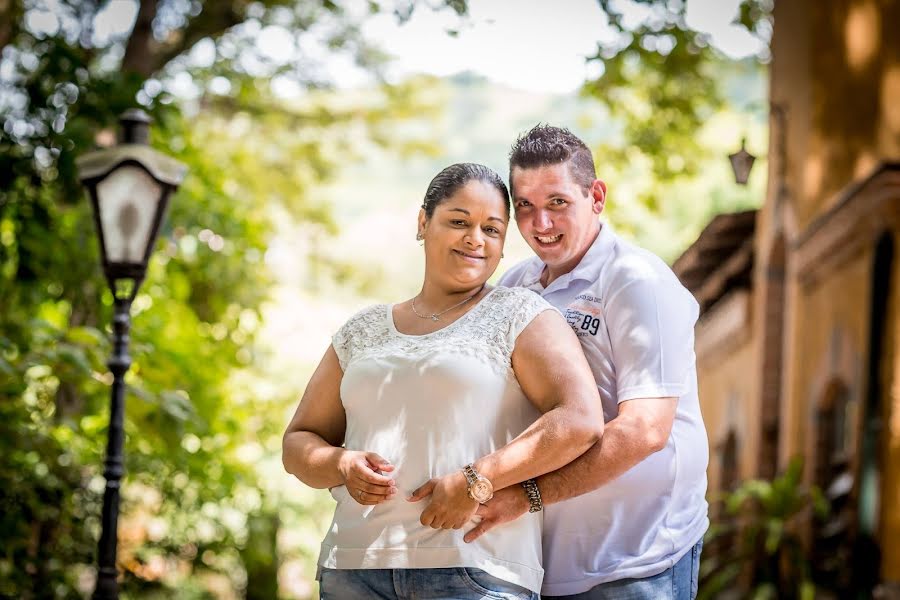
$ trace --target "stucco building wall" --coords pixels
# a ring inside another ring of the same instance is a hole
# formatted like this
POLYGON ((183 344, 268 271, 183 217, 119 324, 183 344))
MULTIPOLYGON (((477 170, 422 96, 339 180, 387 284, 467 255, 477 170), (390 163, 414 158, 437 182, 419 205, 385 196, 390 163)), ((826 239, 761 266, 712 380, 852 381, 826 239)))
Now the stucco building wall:
MULTIPOLYGON (((805 458, 805 482, 824 486, 842 498, 841 518, 846 521, 848 541, 868 534, 879 550, 865 559, 876 564, 881 590, 900 590, 900 350, 900 116, 900 0, 793 0, 775 3, 770 80, 771 110, 766 197, 754 220, 750 276, 737 285, 731 274, 723 274, 731 259, 724 259, 720 267, 704 264, 698 280, 696 249, 712 247, 725 235, 711 226, 682 258, 685 276, 706 310, 697 326, 698 373, 702 411, 710 439, 710 497, 717 496, 725 479, 722 454, 729 432, 735 431, 736 464, 740 479, 774 476, 796 455, 805 458), (730 281, 722 298, 709 298, 710 282, 730 281)), ((806 538, 815 546, 818 533, 810 520, 806 538)))
POLYGON ((750 335, 749 293, 742 290, 733 293, 704 315, 697 328, 698 385, 700 392, 701 411, 706 425, 710 449, 708 476, 709 489, 717 491, 730 487, 722 481, 740 481, 752 475, 753 465, 747 460, 756 453, 757 438, 749 434, 745 425, 757 417, 752 412, 752 401, 756 388, 754 379, 745 366, 752 361, 753 351, 750 335), (727 455, 728 436, 733 433, 736 455, 732 462, 727 455))

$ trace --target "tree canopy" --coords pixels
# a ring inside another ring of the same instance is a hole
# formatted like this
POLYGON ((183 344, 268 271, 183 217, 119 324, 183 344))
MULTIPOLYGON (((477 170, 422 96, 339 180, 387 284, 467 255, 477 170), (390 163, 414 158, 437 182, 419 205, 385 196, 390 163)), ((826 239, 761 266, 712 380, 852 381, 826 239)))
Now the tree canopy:
MULTIPOLYGON (((698 166, 706 156, 703 146, 696 134, 706 120, 723 107, 726 93, 721 78, 722 66, 734 62, 712 45, 708 35, 687 25, 687 0, 633 0, 629 3, 613 0, 598 0, 616 37, 600 43, 596 54, 588 60, 602 64, 600 76, 585 82, 584 92, 603 102, 623 125, 622 139, 603 148, 604 154, 619 162, 645 157, 649 160, 655 177, 662 182, 696 174, 698 166), (629 22, 624 10, 626 4, 642 16, 638 22, 629 22)), ((737 22, 765 42, 755 61, 768 62, 768 40, 771 34, 771 0, 745 0, 740 4, 737 22)))
MULTIPOLYGON (((238 382, 251 377, 259 360, 253 342, 271 278, 265 261, 268 239, 280 214, 307 221, 327 231, 336 228, 328 208, 307 193, 353 153, 353 140, 366 137, 412 151, 427 146, 427 140, 385 136, 391 125, 434 109, 421 99, 419 84, 383 85, 339 103, 329 96, 327 75, 316 66, 315 52, 342 52, 377 74, 380 57, 358 37, 358 19, 333 2, 140 2, 131 29, 104 28, 104 14, 115 4, 70 1, 0 4, 2 134, 0 138, 0 418, 0 502, 4 551, 0 557, 0 595, 25 598, 76 595, 93 563, 103 481, 101 476, 110 378, 105 366, 111 297, 100 274, 92 217, 74 166, 75 156, 110 141, 119 113, 139 102, 155 119, 153 145, 189 165, 190 175, 172 202, 167 226, 133 308, 132 369, 128 376, 126 471, 120 552, 125 591, 179 588, 184 597, 209 595, 213 586, 252 591, 246 578, 273 582, 274 557, 252 552, 257 524, 277 520, 278 503, 264 498, 265 485, 249 457, 257 447, 274 454, 282 425, 281 418, 259 419, 260 414, 284 404, 283 389, 262 398, 238 382), (267 56, 253 40, 265 33, 290 36, 298 51, 286 57, 267 56), (289 101, 275 93, 274 80, 305 90, 301 100, 289 101)), ((449 1, 451 9, 464 13, 464 6, 449 1)), ((399 6, 407 17, 415 3, 399 6)))

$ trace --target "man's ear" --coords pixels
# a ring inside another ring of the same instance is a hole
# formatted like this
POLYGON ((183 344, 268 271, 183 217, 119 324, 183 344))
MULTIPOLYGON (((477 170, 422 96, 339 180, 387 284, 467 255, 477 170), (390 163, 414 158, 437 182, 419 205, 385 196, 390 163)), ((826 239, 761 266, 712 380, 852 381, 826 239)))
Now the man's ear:
POLYGON ((593 209, 596 214, 601 214, 605 206, 607 188, 606 183, 599 179, 595 179, 592 184, 590 192, 593 202, 593 209))

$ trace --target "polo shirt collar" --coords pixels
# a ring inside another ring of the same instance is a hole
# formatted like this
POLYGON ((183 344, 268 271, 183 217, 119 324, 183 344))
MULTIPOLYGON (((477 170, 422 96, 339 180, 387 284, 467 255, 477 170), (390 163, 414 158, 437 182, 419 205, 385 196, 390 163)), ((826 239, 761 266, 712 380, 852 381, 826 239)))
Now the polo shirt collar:
POLYGON ((611 224, 607 222, 602 222, 600 232, 585 255, 576 267, 569 273, 571 280, 579 279, 583 280, 592 281, 596 280, 599 276, 602 268, 612 253, 615 245, 616 234, 613 229, 611 224))
POLYGON ((616 235, 611 225, 607 222, 602 222, 600 231, 585 255, 572 271, 561 276, 555 280, 545 289, 539 281, 546 266, 539 258, 534 257, 528 266, 522 281, 522 286, 537 291, 550 291, 567 286, 571 281, 578 280, 592 281, 597 279, 604 264, 611 254, 615 243, 616 235))

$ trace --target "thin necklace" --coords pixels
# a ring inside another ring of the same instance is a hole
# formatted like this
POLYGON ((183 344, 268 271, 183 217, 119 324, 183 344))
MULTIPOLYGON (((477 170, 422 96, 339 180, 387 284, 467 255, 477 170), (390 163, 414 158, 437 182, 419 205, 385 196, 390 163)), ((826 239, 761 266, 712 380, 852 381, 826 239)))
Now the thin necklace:
POLYGON ((456 304, 444 310, 437 313, 433 313, 430 315, 426 315, 420 314, 416 308, 415 303, 416 297, 413 298, 411 304, 414 314, 418 317, 424 319, 430 319, 433 321, 439 321, 440 316, 468 302, 481 293, 486 284, 483 284, 475 293, 456 304))

